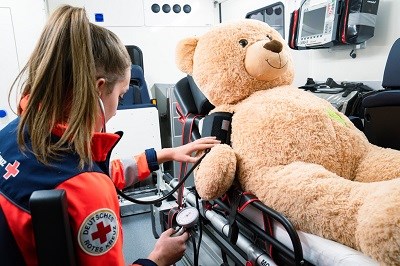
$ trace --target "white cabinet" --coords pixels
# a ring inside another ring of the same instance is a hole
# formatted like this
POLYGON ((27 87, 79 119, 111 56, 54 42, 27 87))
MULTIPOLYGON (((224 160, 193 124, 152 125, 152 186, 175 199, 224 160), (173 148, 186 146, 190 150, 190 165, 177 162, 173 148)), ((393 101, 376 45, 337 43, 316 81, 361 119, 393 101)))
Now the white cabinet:
MULTIPOLYGON (((19 69, 16 42, 15 43, 13 23, 10 8, 4 7, 0 7, 0 31, 1 35, 0 56, 0 61, 3 66, 0 72, 0 130, 11 120, 16 117, 10 109, 8 101, 8 93, 11 85, 18 73, 19 69)), ((11 97, 11 101, 12 107, 15 111, 16 104, 15 103, 15 93, 11 97)))

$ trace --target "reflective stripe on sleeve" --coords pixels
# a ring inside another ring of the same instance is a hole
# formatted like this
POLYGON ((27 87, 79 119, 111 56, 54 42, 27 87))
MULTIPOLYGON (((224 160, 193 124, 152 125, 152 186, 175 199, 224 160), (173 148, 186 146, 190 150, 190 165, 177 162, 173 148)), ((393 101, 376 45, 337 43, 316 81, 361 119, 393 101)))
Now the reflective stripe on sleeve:
POLYGON ((112 179, 117 188, 122 189, 134 185, 134 184, 147 178, 151 173, 149 168, 146 157, 144 153, 141 154, 130 159, 116 159, 111 162, 111 167, 110 171, 112 179))
POLYGON ((139 181, 141 181, 148 177, 150 174, 151 173, 149 167, 148 168, 148 163, 144 152, 141 154, 134 157, 136 162, 137 168, 137 176, 139 181))
POLYGON ((122 189, 126 187, 127 186, 126 184, 124 172, 123 163, 118 159, 114 160, 113 160, 110 165, 110 175, 113 182, 118 189, 122 189))

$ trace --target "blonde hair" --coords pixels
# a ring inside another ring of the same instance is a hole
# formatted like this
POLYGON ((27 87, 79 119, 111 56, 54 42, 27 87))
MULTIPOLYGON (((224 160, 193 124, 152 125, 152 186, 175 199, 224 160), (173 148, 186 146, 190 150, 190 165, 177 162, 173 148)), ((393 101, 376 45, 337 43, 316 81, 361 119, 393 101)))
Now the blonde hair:
POLYGON ((55 159, 62 153, 68 151, 76 152, 80 158, 80 167, 93 163, 91 145, 91 140, 99 113, 98 99, 99 93, 96 87, 96 78, 105 77, 110 92, 116 82, 124 78, 126 70, 131 64, 129 55, 125 47, 114 33, 104 28, 90 23, 84 9, 66 5, 57 9, 50 17, 30 58, 16 80, 28 72, 27 78, 23 86, 22 97, 29 95, 29 99, 26 109, 21 114, 21 118, 18 130, 18 143, 23 151, 27 148, 25 136, 26 130, 30 137, 32 151, 40 162, 48 164, 51 159, 55 159), (58 124, 63 124, 67 126, 66 130, 59 140, 53 142, 51 136, 52 129, 58 124))

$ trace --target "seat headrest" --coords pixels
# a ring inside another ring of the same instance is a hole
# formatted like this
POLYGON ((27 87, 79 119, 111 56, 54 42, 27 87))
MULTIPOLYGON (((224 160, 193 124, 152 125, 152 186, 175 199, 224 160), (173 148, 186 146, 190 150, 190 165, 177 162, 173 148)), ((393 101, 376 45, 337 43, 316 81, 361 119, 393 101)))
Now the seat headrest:
POLYGON ((130 56, 132 64, 134 65, 138 65, 143 69, 144 69, 143 60, 143 54, 141 50, 138 46, 132 45, 127 45, 125 46, 130 56))
POLYGON ((132 64, 131 69, 131 81, 134 81, 139 82, 138 86, 146 87, 147 90, 147 86, 146 83, 144 79, 144 73, 142 68, 138 65, 136 65, 132 64))
POLYGON ((387 89, 400 89, 400 77, 399 73, 400 65, 400 38, 395 41, 389 53, 384 72, 384 74, 382 83, 382 87, 386 88, 387 89))
POLYGON ((192 77, 188 75, 187 77, 192 95, 199 115, 200 114, 205 115, 209 113, 214 107, 200 90, 192 77))
POLYGON ((189 113, 195 114, 204 115, 208 114, 214 107, 208 100, 200 90, 195 83, 192 77, 188 75, 188 76, 183 78, 176 83, 174 90, 175 97, 179 105, 183 115, 187 115, 189 113))
POLYGON ((153 106, 151 103, 150 97, 147 86, 144 76, 143 69, 138 65, 131 65, 131 77, 128 90, 125 94, 122 100, 119 101, 118 110, 123 109, 127 109, 140 108, 144 107, 153 106))

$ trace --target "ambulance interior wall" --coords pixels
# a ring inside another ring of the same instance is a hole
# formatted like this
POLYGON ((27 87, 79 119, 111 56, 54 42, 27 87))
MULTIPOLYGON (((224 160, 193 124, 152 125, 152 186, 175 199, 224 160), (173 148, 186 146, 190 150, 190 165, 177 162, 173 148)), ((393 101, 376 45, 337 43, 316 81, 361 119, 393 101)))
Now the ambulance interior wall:
MULTIPOLYGON (((9 88, 13 80, 25 64, 37 40, 49 13, 62 4, 68 4, 85 7, 90 21, 108 28, 117 34, 125 45, 138 45, 143 52, 145 77, 149 89, 156 83, 175 83, 186 75, 177 69, 175 62, 175 48, 179 40, 189 36, 199 35, 207 31, 214 23, 214 3, 210 0, 205 1, 189 0, 165 0, 161 1, 151 0, 124 0, 114 1, 100 0, 96 1, 84 0, 21 0, 17 1, 5 0, 0 0, 0 28, 6 38, 2 38, 2 43, 0 54, 0 64, 1 68, 0 77, 2 81, 0 85, 0 110, 7 110, 7 116, 0 119, 0 129, 15 117, 8 106, 7 100, 9 88), (156 13, 151 10, 152 4, 158 4, 161 9, 165 5, 169 5, 171 10, 168 14, 162 11, 156 13), (175 5, 179 5, 182 10, 176 14, 171 8, 175 5), (190 13, 182 12, 185 5, 190 5, 190 13), (102 21, 95 20, 98 15, 102 16, 102 21)), ((12 107, 15 109, 15 95, 12 107)))
POLYGON ((1 114, 0 119, 0 129, 4 127, 7 123, 16 117, 12 110, 15 110, 16 104, 16 94, 13 93, 10 100, 12 109, 9 106, 8 99, 8 95, 10 87, 20 70, 25 64, 38 38, 45 21, 45 6, 43 1, 39 0, 20 0, 16 1, 10 0, 0 0, 0 31, 1 35, 0 54, 0 110, 1 114))
MULTIPOLYGON (((354 46, 326 49, 299 51, 292 50, 295 67, 295 79, 294 84, 300 86, 305 84, 307 78, 311 77, 318 81, 325 81, 329 76, 337 81, 367 81, 379 87, 381 83, 382 77, 388 54, 392 45, 400 36, 400 17, 398 13, 400 9, 400 1, 396 0, 380 0, 376 21, 375 36, 366 42, 366 47, 363 49, 356 50, 357 57, 354 59, 350 57, 350 53, 354 46)), ((245 17, 247 13, 281 1, 285 7, 285 35, 288 36, 288 29, 290 22, 290 13, 294 10, 299 8, 302 0, 256 0, 252 1, 234 0, 228 0, 221 3, 222 17, 222 21, 227 21, 245 17)))
MULTIPOLYGON (((8 106, 7 100, 9 88, 14 78, 26 62, 38 38, 47 16, 47 12, 64 3, 75 5, 85 6, 91 21, 108 28, 116 33, 126 45, 134 44, 142 49, 144 56, 144 72, 149 89, 156 83, 163 84, 174 84, 185 75, 176 68, 175 61, 175 48, 178 41, 185 37, 199 35, 205 32, 214 24, 219 22, 219 11, 222 16, 222 22, 244 18, 247 13, 277 2, 272 0, 255 0, 251 1, 235 0, 222 0, 220 5, 210 0, 199 1, 195 0, 165 0, 161 1, 149 0, 130 0, 108 1, 71 0, 67 1, 57 0, 21 0, 17 1, 5 0, 0 0, 0 25, 3 36, 0 52, 0 77, 2 81, 0 85, 0 110, 7 110, 7 116, 0 118, 0 129, 15 116, 8 106), (165 4, 173 5, 178 4, 182 7, 186 4, 190 4, 192 8, 192 13, 185 17, 183 12, 157 13, 151 12, 151 6, 157 2, 161 7, 165 4), (102 22, 95 22, 95 14, 100 14, 104 17, 102 22)), ((308 77, 321 81, 325 80, 330 77, 337 81, 370 81, 380 86, 387 57, 392 44, 400 35, 400 16, 396 15, 396 10, 400 10, 400 1, 394 0, 380 0, 375 32, 375 36, 366 42, 366 48, 356 50, 357 56, 354 60, 349 56, 352 46, 341 49, 328 49, 301 51, 292 51, 295 67, 295 85, 303 85, 308 77)), ((285 35, 288 36, 288 28, 291 11, 299 7, 301 0, 280 0, 285 6, 285 35)), ((15 96, 12 95, 12 104, 15 110, 15 96)))

